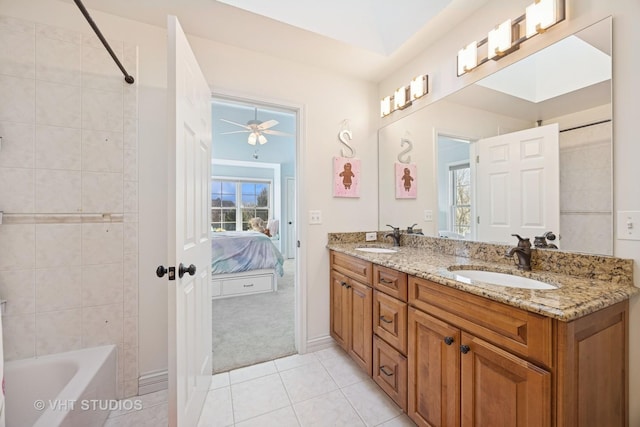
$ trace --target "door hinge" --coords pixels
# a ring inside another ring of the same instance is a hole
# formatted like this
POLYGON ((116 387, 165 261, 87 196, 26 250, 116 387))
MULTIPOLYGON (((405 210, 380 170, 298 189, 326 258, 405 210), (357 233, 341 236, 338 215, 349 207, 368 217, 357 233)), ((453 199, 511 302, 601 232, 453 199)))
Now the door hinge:
POLYGON ((300 248, 300 242, 301 241, 297 240, 297 248, 300 248))
POLYGON ((480 224, 480 218, 481 217, 477 216, 477 224, 480 224))
POLYGON ((479 155, 477 155, 476 158, 476 162, 478 165, 479 161, 479 155))

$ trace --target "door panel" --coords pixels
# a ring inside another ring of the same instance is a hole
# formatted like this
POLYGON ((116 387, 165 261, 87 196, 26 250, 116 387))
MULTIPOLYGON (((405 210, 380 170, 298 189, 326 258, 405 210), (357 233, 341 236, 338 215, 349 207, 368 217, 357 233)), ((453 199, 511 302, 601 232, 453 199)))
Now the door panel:
POLYGON ((476 210, 478 218, 477 231, 477 239, 481 241, 508 243, 514 242, 511 234, 516 233, 532 239, 549 231, 559 234, 559 135, 557 123, 480 140, 476 144, 478 162, 476 166, 476 210))
POLYGON ((209 225, 210 199, 209 194, 211 129, 210 90, 176 18, 168 17, 168 90, 169 158, 168 167, 169 233, 168 246, 169 264, 176 269, 175 280, 168 281, 169 413, 169 426, 196 426, 211 379, 211 349, 212 333, 210 270, 211 249, 209 238, 209 225), (192 264, 196 269, 179 275, 181 262, 186 267, 192 264))
POLYGON ((349 341, 348 352, 351 356, 362 369, 371 376, 372 370, 372 312, 373 296, 372 289, 352 279, 349 279, 350 288, 349 291, 349 299, 351 308, 349 324, 350 328, 350 337, 349 341))

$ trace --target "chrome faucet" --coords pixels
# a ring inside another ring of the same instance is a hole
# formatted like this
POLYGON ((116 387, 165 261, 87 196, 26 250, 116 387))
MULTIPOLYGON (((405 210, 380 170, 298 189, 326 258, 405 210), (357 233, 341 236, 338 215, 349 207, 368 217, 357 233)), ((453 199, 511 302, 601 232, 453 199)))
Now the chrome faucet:
POLYGON ((387 226, 392 228, 394 232, 385 234, 384 238, 391 237, 394 239, 394 246, 400 246, 400 229, 399 227, 395 227, 388 224, 387 225, 387 226))
POLYGON ((512 258, 514 254, 518 256, 518 261, 517 265, 519 270, 531 271, 531 243, 529 238, 523 238, 516 234, 511 234, 519 239, 517 247, 512 248, 507 252, 506 256, 512 258))

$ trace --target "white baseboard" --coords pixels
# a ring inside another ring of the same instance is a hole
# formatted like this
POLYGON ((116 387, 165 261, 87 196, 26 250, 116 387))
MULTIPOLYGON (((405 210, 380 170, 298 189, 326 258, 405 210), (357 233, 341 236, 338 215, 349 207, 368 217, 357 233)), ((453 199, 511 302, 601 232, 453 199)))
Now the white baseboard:
POLYGON ((336 345, 335 340, 330 336, 324 336, 326 337, 315 338, 307 341, 306 348, 306 353, 309 353, 325 349, 336 345))
POLYGON ((141 395, 151 393, 158 391, 163 390, 168 388, 168 371, 166 370, 144 374, 139 377, 139 390, 138 394, 141 395))

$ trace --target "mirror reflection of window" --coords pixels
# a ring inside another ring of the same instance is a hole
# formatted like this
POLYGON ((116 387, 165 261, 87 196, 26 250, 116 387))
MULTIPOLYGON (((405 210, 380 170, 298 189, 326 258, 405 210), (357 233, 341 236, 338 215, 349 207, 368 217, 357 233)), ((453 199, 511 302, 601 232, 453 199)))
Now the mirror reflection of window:
POLYGON ((452 226, 451 231, 462 236, 468 236, 471 231, 471 191, 470 166, 468 162, 463 164, 453 165, 449 167, 451 205, 449 222, 452 226))

